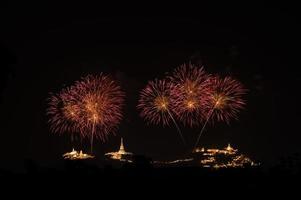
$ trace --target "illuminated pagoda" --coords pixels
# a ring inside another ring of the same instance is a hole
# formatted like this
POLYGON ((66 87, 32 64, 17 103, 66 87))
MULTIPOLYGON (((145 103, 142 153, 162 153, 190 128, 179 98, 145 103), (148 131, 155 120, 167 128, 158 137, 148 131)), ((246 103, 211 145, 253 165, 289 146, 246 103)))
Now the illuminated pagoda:
POLYGON ((121 161, 132 162, 131 159, 133 155, 134 154, 130 152, 126 152, 123 144, 123 138, 121 138, 121 142, 119 150, 116 152, 110 152, 105 154, 106 157, 110 159, 117 160, 121 161))

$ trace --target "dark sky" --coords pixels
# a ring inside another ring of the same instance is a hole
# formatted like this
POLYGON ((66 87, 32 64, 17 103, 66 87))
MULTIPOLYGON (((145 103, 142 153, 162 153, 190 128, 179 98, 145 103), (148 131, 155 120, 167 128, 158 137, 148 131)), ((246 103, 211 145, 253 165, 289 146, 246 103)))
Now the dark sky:
MULTIPOLYGON (((287 156, 300 151, 299 110, 300 75, 299 70, 299 24, 294 6, 261 4, 257 5, 196 5, 172 7, 162 5, 158 7, 152 6, 138 10, 128 5, 118 8, 106 5, 89 6, 75 5, 53 5, 44 3, 40 5, 8 5, 3 8, 1 20, 1 111, 0 144, 2 166, 15 168, 22 166, 24 158, 30 158, 41 162, 45 162, 57 159, 64 152, 72 148, 68 137, 54 135, 50 133, 45 112, 49 92, 56 92, 87 74, 110 73, 121 83, 126 93, 126 106, 124 110, 124 117, 116 136, 112 136, 105 144, 95 142, 96 155, 101 157, 104 152, 116 149, 119 144, 119 135, 124 137, 126 148, 135 153, 148 155, 156 159, 172 158, 181 155, 190 149, 183 147, 174 127, 148 126, 140 119, 136 108, 139 92, 150 79, 163 78, 165 73, 188 61, 203 64, 208 72, 232 76, 238 79, 250 90, 247 96, 247 108, 240 115, 240 120, 232 122, 230 126, 219 124, 208 128, 201 140, 201 144, 210 147, 223 147, 229 142, 251 157, 267 163, 272 163, 281 156, 287 156)), ((200 129, 183 129, 184 136, 192 147, 200 129)), ((88 150, 88 142, 83 142, 88 150)))

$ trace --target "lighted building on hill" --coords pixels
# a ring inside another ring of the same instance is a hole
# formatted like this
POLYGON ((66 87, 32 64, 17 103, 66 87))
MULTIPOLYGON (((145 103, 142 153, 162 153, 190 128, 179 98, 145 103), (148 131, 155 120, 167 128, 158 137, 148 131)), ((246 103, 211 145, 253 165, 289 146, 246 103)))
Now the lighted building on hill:
POLYGON ((63 157, 64 159, 71 160, 81 160, 86 159, 93 158, 95 157, 88 154, 83 153, 82 150, 78 151, 77 151, 73 149, 72 151, 64 154, 63 157))
POLYGON ((119 150, 116 152, 110 152, 105 154, 106 157, 110 159, 123 161, 130 162, 131 162, 133 154, 134 153, 128 152, 126 152, 123 144, 123 138, 121 138, 121 142, 119 150))
POLYGON ((253 167, 259 165, 254 162, 249 158, 243 154, 239 154, 237 149, 234 149, 229 143, 228 146, 223 149, 205 149, 204 147, 200 148, 196 148, 189 157, 181 158, 176 160, 168 161, 155 161, 152 163, 159 167, 170 166, 200 166, 206 168, 211 168, 215 169, 222 168, 242 168, 248 166, 253 167))
POLYGON ((228 146, 223 149, 214 149, 196 148, 193 152, 193 154, 195 158, 195 160, 199 161, 199 164, 204 167, 215 168, 233 168, 249 166, 256 166, 259 164, 254 163, 251 159, 246 156, 242 154, 239 154, 237 149, 232 148, 230 144, 228 144, 228 146))

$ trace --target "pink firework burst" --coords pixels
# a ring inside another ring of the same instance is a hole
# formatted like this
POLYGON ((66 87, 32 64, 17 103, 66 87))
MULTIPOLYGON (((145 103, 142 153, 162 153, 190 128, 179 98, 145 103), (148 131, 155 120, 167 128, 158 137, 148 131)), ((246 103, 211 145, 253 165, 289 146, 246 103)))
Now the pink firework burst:
POLYGON ((157 80, 157 79, 154 81, 150 81, 145 88, 141 91, 140 96, 138 107, 139 110, 141 110, 140 116, 146 120, 150 123, 157 124, 169 125, 171 118, 170 114, 171 110, 170 91, 170 84, 164 80, 157 80))
POLYGON ((171 120, 173 122, 185 146, 186 143, 181 131, 175 120, 173 116, 173 101, 171 101, 171 90, 172 86, 170 82, 166 82, 165 80, 156 80, 154 81, 150 81, 145 88, 141 91, 138 105, 138 109, 141 110, 140 116, 150 123, 157 124, 169 125, 171 120))
POLYGON ((51 116, 50 117, 48 121, 51 125, 51 131, 61 134, 66 132, 71 134, 72 133, 76 132, 77 126, 77 122, 78 120, 75 109, 72 105, 64 100, 63 96, 65 96, 69 91, 69 89, 64 89, 58 94, 51 94, 51 96, 49 99, 49 106, 47 110, 47 115, 51 116))
POLYGON ((96 76, 88 76, 77 82, 76 83, 72 92, 71 98, 79 99, 78 104, 80 111, 78 123, 80 124, 80 128, 81 132, 84 136, 93 137, 94 133, 98 139, 105 140, 107 135, 114 132, 119 124, 122 118, 122 108, 124 100, 124 94, 121 90, 119 86, 109 76, 105 76, 101 74, 102 75, 96 76))
POLYGON ((97 76, 89 75, 76 82, 73 86, 62 90, 58 95, 53 95, 50 99, 49 106, 47 113, 50 117, 51 129, 55 132, 68 132, 70 131, 79 133, 81 137, 86 137, 90 138, 92 144, 94 136, 103 141, 106 139, 108 134, 114 133, 122 118, 122 108, 124 100, 124 94, 121 90, 119 85, 108 76, 101 74, 97 76))
POLYGON ((216 121, 225 121, 228 125, 231 119, 237 119, 237 114, 238 116, 239 111, 243 109, 245 105, 245 101, 243 98, 247 91, 242 84, 238 81, 230 77, 221 78, 218 76, 210 78, 210 92, 206 102, 206 111, 207 115, 211 115, 210 120, 213 124, 216 121))
POLYGON ((179 120, 185 125, 194 126, 198 125, 202 122, 204 118, 204 114, 203 109, 208 96, 209 88, 209 76, 202 67, 200 68, 190 63, 188 65, 184 64, 176 69, 170 78, 173 86, 171 92, 174 110, 179 120))
POLYGON ((245 105, 245 102, 243 98, 247 91, 240 82, 230 77, 220 78, 219 76, 215 76, 210 78, 209 93, 206 99, 205 106, 206 116, 206 120, 202 128, 195 144, 195 148, 196 148, 208 122, 214 123, 216 121, 221 121, 226 122, 228 125, 230 121, 233 118, 237 119, 237 115, 239 111, 243 109, 245 105))

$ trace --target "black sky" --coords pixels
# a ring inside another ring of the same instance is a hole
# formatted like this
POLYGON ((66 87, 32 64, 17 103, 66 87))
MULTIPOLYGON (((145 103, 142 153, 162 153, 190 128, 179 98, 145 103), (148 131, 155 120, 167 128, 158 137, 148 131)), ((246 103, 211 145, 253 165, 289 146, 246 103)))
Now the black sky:
MULTIPOLYGON (((100 157, 104 151, 116 150, 120 135, 124 137, 126 148, 133 152, 151 156, 155 159, 171 158, 189 151, 183 147, 174 127, 147 126, 139 116, 136 108, 139 92, 150 79, 163 78, 166 72, 170 71, 182 63, 190 61, 204 65, 208 72, 232 76, 240 80, 250 91, 247 97, 247 109, 241 113, 239 122, 234 121, 230 126, 220 125, 208 128, 203 137, 201 143, 209 147, 223 147, 229 142, 253 158, 269 163, 282 156, 287 156, 295 152, 300 152, 299 109, 298 93, 300 84, 299 61, 299 24, 294 6, 274 5, 263 4, 259 5, 243 5, 179 6, 175 8, 167 6, 151 7, 139 9, 130 6, 118 8, 105 5, 91 7, 79 5, 54 5, 43 3, 39 5, 8 5, 3 8, 1 23, 1 124, 0 151, 6 153, 0 158, 4 161, 3 167, 21 166, 24 158, 29 158, 42 162, 54 160, 71 147, 68 137, 59 137, 50 133, 45 112, 49 92, 57 92, 65 85, 69 85, 84 75, 103 72, 112 74, 122 85, 127 95, 124 119, 121 124, 116 136, 112 136, 106 144, 95 143, 97 153, 100 157)), ((199 129, 184 129, 185 137, 192 147, 198 133, 199 129)))

